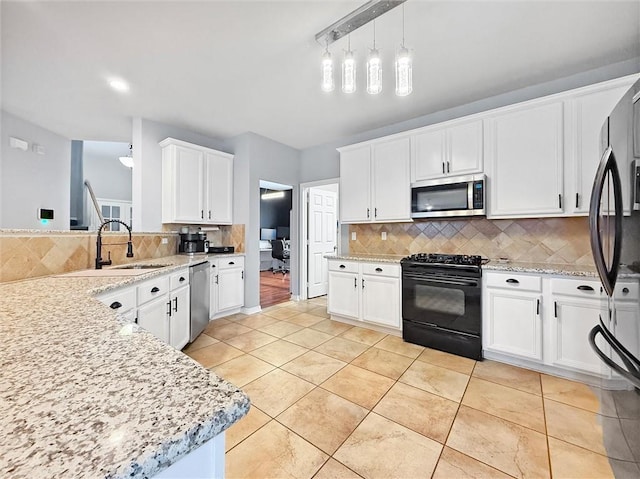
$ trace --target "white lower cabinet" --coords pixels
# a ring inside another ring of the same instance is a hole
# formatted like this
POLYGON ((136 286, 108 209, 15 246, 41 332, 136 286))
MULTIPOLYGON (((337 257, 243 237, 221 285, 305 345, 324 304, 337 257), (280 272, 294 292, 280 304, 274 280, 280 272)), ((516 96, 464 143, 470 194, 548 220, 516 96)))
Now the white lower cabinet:
MULTIPOLYGON (((518 362, 524 360, 524 365, 534 366, 539 363, 541 369, 563 375, 587 375, 607 379, 616 376, 599 358, 592 349, 588 340, 589 333, 607 311, 607 298, 601 289, 599 281, 570 277, 485 271, 483 282, 483 348, 487 358, 518 362)), ((605 323, 618 339, 636 356, 640 350, 640 314, 638 282, 633 280, 621 280, 616 287, 616 314, 611 324, 605 318, 605 323)), ((608 355, 610 349, 599 335, 596 340, 601 350, 608 355)))
POLYGON ((184 286, 172 291, 170 295, 171 305, 171 309, 169 325, 169 344, 177 349, 182 349, 185 345, 189 343, 190 335, 190 286, 184 286))
POLYGON ((372 263, 329 260, 328 312, 336 319, 343 318, 360 321, 395 329, 401 329, 401 314, 400 299, 401 295, 400 280, 400 265, 390 263, 372 263))
POLYGON ((208 260, 211 264, 210 305, 210 315, 212 318, 225 316, 239 311, 244 305, 244 256, 223 256, 208 260))

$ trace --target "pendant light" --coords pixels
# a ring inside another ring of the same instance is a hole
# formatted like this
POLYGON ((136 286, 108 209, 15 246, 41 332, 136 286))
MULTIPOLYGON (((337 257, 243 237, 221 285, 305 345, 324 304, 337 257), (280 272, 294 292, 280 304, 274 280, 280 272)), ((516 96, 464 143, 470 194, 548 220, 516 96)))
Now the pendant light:
POLYGON ((376 49, 375 36, 375 19, 373 22, 373 47, 370 51, 367 63, 367 92, 370 94, 379 94, 382 90, 382 76, 381 59, 378 50, 376 49))
POLYGON ((330 92, 334 90, 333 71, 333 63, 332 59, 331 54, 328 49, 328 37, 326 40, 326 49, 322 57, 322 82, 321 87, 322 91, 326 92, 330 92))
POLYGON ((404 4, 402 6, 402 42, 399 50, 396 56, 396 96, 408 96, 412 91, 412 59, 408 50, 404 44, 405 27, 404 4))
POLYGON ((348 48, 345 52, 344 58, 342 66, 342 91, 348 94, 356 92, 356 66, 355 59, 350 47, 350 34, 348 37, 348 48))

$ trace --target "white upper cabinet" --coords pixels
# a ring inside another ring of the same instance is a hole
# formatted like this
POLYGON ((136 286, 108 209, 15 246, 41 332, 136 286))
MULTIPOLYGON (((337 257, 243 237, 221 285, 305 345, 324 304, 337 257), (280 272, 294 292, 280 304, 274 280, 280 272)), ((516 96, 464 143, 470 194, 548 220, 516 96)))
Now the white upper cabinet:
MULTIPOLYGON (((565 100, 566 122, 565 133, 567 152, 567 174, 568 181, 566 187, 568 194, 568 212, 573 215, 587 215, 589 210, 589 204, 592 186, 596 171, 603 149, 600 136, 603 125, 614 107, 634 81, 637 76, 631 76, 583 88, 569 99, 565 100)), ((624 189, 623 202, 625 213, 630 214, 629 176, 630 168, 620 167, 620 173, 624 189)))
POLYGON ((478 120, 457 122, 446 127, 439 126, 426 128, 414 133, 411 138, 413 151, 411 182, 433 179, 454 175, 463 175, 482 172, 483 166, 483 125, 482 120, 478 120))
POLYGON ((409 137, 392 139, 370 145, 351 147, 340 150, 340 218, 343 223, 352 223, 402 221, 410 221, 410 146, 409 137))
POLYGON ((487 119, 485 131, 487 137, 486 146, 489 186, 488 217, 560 216, 563 212, 563 166, 564 162, 563 139, 563 105, 561 101, 545 101, 515 107, 487 119))
POLYGON ((168 137, 160 143, 162 150, 162 223, 227 224, 232 224, 233 169, 233 155, 177 140, 168 137))

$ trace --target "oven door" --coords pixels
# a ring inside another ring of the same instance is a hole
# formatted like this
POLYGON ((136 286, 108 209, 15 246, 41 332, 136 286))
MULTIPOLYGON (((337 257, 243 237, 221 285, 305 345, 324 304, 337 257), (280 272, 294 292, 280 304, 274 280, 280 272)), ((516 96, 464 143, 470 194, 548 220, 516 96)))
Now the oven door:
POLYGON ((403 272, 402 297, 402 308, 403 320, 475 336, 479 336, 481 332, 481 298, 480 277, 473 277, 447 272, 425 272, 422 266, 408 266, 403 272))

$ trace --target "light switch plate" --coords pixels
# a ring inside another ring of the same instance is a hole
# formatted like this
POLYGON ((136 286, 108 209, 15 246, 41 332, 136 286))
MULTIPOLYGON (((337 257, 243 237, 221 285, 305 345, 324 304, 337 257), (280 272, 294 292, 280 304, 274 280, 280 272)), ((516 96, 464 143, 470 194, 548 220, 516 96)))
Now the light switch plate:
POLYGON ((162 238, 161 240, 161 244, 168 244, 168 238, 162 238))
POLYGON ((356 240, 356 233, 355 231, 351 233, 351 240, 354 241, 356 240))
POLYGON ((387 239, 387 233, 383 231, 382 233, 381 231, 381 240, 386 241, 387 239))

